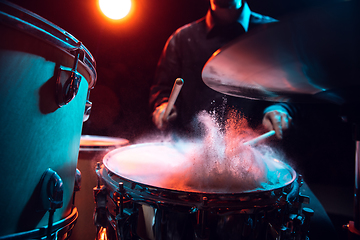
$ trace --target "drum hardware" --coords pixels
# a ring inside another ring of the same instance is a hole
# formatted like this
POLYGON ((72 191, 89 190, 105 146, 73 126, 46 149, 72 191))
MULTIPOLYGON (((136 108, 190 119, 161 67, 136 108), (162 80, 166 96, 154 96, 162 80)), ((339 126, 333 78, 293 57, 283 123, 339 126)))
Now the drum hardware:
POLYGON ((75 57, 72 69, 63 66, 59 66, 56 83, 56 89, 57 103, 59 107, 66 105, 77 95, 80 83, 80 82, 82 78, 81 73, 77 72, 77 68, 80 55, 82 51, 81 47, 82 43, 78 41, 77 46, 77 48, 75 52, 75 57), (65 77, 65 73, 70 73, 70 77, 65 77), (66 80, 61 80, 64 79, 66 80))
POLYGON ((77 168, 76 167, 75 178, 74 188, 73 199, 73 205, 75 205, 75 196, 76 192, 80 191, 81 189, 81 173, 79 169, 77 168))
POLYGON ((109 219, 107 205, 107 191, 105 187, 103 186, 98 186, 93 188, 95 205, 94 219, 94 225, 96 226, 97 230, 97 239, 103 239, 103 238, 99 236, 103 235, 107 235, 111 234, 108 229, 109 229, 109 224, 111 224, 111 219, 109 219))
POLYGON ((116 217, 115 217, 117 233, 119 237, 119 239, 134 239, 136 232, 137 222, 135 216, 137 216, 138 212, 136 208, 134 207, 134 203, 130 200, 131 201, 127 201, 128 208, 124 208, 124 199, 129 199, 125 192, 122 181, 121 183, 120 181, 118 190, 114 192, 112 200, 113 200, 116 205, 116 217))
POLYGON ((55 171, 50 168, 48 168, 43 174, 40 180, 40 193, 41 207, 43 208, 38 210, 40 211, 45 210, 49 212, 48 225, 44 227, 25 232, 18 233, 0 237, 1 240, 5 239, 7 240, 24 239, 61 239, 59 237, 64 237, 62 239, 66 239, 69 233, 75 224, 78 214, 77 210, 74 206, 70 215, 64 219, 57 222, 53 223, 54 214, 56 210, 63 207, 63 182, 60 176, 55 171))
MULTIPOLYGON (((271 219, 274 220, 269 222, 267 231, 273 240, 282 239, 287 239, 306 240, 309 238, 307 237, 310 227, 310 222, 311 218, 314 214, 313 210, 309 208, 305 208, 301 205, 305 204, 309 204, 310 200, 308 196, 300 194, 300 189, 303 183, 302 177, 300 174, 297 180, 298 186, 293 188, 292 192, 283 194, 278 201, 277 212, 271 219)), ((255 233, 258 231, 253 231, 251 232, 255 233)), ((263 220, 265 220, 263 216, 263 220)))
POLYGON ((92 106, 92 102, 90 102, 90 90, 88 90, 88 92, 85 106, 85 110, 83 118, 83 122, 85 122, 89 119, 91 112, 92 106))
MULTIPOLYGON (((128 239, 138 239, 136 235, 137 222, 136 217, 138 215, 138 211, 134 204, 127 195, 122 182, 120 182, 117 190, 115 191, 110 199, 115 206, 114 215, 111 214, 107 206, 107 196, 109 196, 109 191, 104 185, 100 185, 100 180, 98 176, 98 186, 94 187, 94 195, 96 207, 94 215, 94 221, 97 228, 97 239, 101 239, 100 236, 104 234, 108 236, 114 235, 115 238, 123 240, 128 239)), ((97 163, 96 171, 100 171, 100 163, 97 163)))
POLYGON ((49 217, 47 231, 47 239, 51 239, 53 220, 55 210, 63 206, 63 182, 60 176, 56 172, 49 168, 43 174, 40 181, 41 188, 40 192, 42 203, 43 209, 49 211, 49 217))
POLYGON ((120 239, 125 239, 124 236, 124 226, 128 216, 129 216, 127 213, 125 217, 124 210, 124 198, 125 192, 122 181, 121 183, 120 181, 118 190, 113 193, 113 199, 115 203, 115 211, 116 215, 115 219, 117 223, 120 227, 118 229, 118 234, 120 237, 120 239))
MULTIPOLYGON (((76 207, 74 207, 71 212, 70 215, 65 218, 58 221, 53 224, 52 227, 51 233, 52 237, 51 239, 57 240, 61 240, 68 239, 70 235, 71 231, 75 225, 76 221, 78 217, 78 212, 76 207)), ((48 227, 49 226, 45 226, 40 228, 31 230, 32 231, 21 232, 4 236, 0 236, 0 240, 12 240, 37 239, 41 239, 43 240, 48 239, 47 233, 49 232, 48 227)))
MULTIPOLYGON (((94 225, 96 226, 97 230, 97 234, 96 239, 100 240, 103 239, 107 239, 108 236, 115 236, 115 235, 114 231, 110 231, 115 228, 109 225, 113 224, 112 220, 109 216, 109 212, 107 206, 107 190, 101 183, 99 176, 98 177, 97 186, 93 188, 93 192, 95 204, 94 221, 94 225)), ((96 172, 100 170, 100 164, 98 161, 96 168, 96 172)))
MULTIPOLYGON (((96 210, 94 214, 94 221, 96 226, 99 227, 105 227, 106 229, 107 223, 107 214, 105 217, 103 213, 107 213, 107 194, 105 187, 101 185, 100 179, 98 176, 98 181, 97 186, 93 188, 94 199, 96 206, 96 210), (103 209, 106 210, 106 211, 103 211, 103 209)), ((98 162, 96 167, 96 171, 100 170, 100 163, 98 162)))
POLYGON ((195 231, 195 238, 198 240, 205 240, 209 239, 209 233, 210 235, 209 229, 207 226, 206 220, 208 217, 208 199, 207 197, 203 197, 202 202, 202 206, 197 212, 197 228, 195 231))
POLYGON ((303 212, 305 217, 303 224, 304 227, 303 228, 304 230, 303 231, 307 233, 310 227, 310 220, 311 218, 314 214, 314 210, 309 208, 303 208, 303 212))

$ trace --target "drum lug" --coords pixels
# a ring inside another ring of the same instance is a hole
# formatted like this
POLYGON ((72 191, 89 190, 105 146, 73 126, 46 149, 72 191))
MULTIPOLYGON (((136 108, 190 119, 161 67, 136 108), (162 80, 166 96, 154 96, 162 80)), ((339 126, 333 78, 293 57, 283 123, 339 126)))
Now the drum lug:
MULTIPOLYGON (((113 194, 113 198, 112 198, 115 203, 116 207, 116 215, 115 219, 117 227, 116 226, 118 237, 122 240, 129 239, 133 239, 133 238, 136 234, 137 221, 135 216, 138 214, 138 211, 132 203, 133 208, 125 208, 124 205, 124 200, 126 197, 126 192, 124 187, 123 182, 119 182, 119 186, 117 190, 113 194)), ((132 202, 131 201, 127 201, 127 205, 132 202)))
POLYGON ((61 178, 55 171, 50 168, 48 168, 43 174, 40 181, 41 190, 40 192, 42 203, 43 209, 48 211, 49 210, 54 210, 63 206, 63 182, 61 178))
POLYGON ((297 180, 298 185, 299 183, 299 188, 304 184, 303 177, 301 174, 299 174, 297 180))
POLYGON ((91 112, 92 106, 92 102, 89 101, 90 90, 89 89, 87 96, 85 107, 84 115, 83 118, 83 122, 85 122, 89 119, 91 112))
POLYGON ((75 175, 75 179, 74 190, 75 192, 80 191, 81 187, 81 181, 82 175, 81 177, 81 172, 77 167, 76 169, 75 175))
POLYGON ((49 217, 47 231, 47 239, 51 239, 52 230, 54 213, 56 209, 63 207, 63 182, 60 176, 55 171, 50 168, 48 168, 43 174, 40 181, 40 187, 41 185, 40 194, 43 208, 49 212, 49 217))
POLYGON ((59 66, 56 82, 56 89, 57 103, 59 107, 61 107, 68 104, 72 99, 74 99, 78 92, 82 76, 81 74, 77 72, 77 67, 80 56, 82 52, 81 47, 80 49, 81 43, 82 42, 78 42, 78 47, 76 51, 73 67, 72 69, 67 67, 61 66, 59 66), (69 77, 67 73, 71 73, 69 77))
POLYGON ((124 186, 122 182, 120 182, 119 185, 118 191, 115 191, 113 194, 113 199, 116 204, 116 214, 119 215, 119 213, 122 217, 124 210, 124 203, 125 191, 124 186))
POLYGON ((134 239, 134 236, 136 236, 136 229, 137 225, 136 216, 138 212, 135 208, 131 209, 124 209, 123 213, 122 214, 118 214, 115 218, 117 226, 117 233, 119 237, 119 239, 123 240, 130 239, 134 239))
POLYGON ((73 205, 75 205, 75 196, 76 192, 80 191, 81 187, 81 173, 79 169, 77 168, 76 167, 75 176, 74 188, 73 199, 73 205))
POLYGON ((303 208, 302 211, 301 210, 299 214, 290 214, 289 216, 289 220, 286 227, 290 230, 290 231, 286 233, 287 234, 282 237, 286 236, 287 237, 291 237, 291 233, 292 234, 296 233, 298 238, 302 239, 306 239, 307 236, 309 231, 310 225, 310 218, 314 215, 314 211, 312 209, 308 208, 303 208))
POLYGON ((311 218, 314 214, 314 210, 313 210, 309 208, 303 208, 304 219, 303 228, 303 232, 302 232, 305 239, 305 236, 307 236, 310 229, 310 220, 311 218))

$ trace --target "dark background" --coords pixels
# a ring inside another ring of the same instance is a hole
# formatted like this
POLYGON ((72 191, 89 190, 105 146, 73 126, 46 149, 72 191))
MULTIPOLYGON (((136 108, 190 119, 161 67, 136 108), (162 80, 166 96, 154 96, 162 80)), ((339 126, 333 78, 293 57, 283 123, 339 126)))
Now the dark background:
MULTIPOLYGON (((167 39, 178 27, 198 19, 205 15, 208 8, 208 0, 133 0, 133 10, 125 19, 118 21, 113 21, 106 18, 99 9, 97 0, 11 0, 15 3, 41 16, 67 31, 81 41, 92 54, 96 60, 98 77, 97 84, 91 92, 90 99, 93 103, 93 109, 89 120, 84 123, 83 134, 114 136, 134 140, 153 129, 147 102, 149 90, 159 56, 167 39)), ((249 0, 248 2, 253 11, 277 18, 318 5, 328 2, 328 0, 303 0, 299 1, 277 0, 249 0)))

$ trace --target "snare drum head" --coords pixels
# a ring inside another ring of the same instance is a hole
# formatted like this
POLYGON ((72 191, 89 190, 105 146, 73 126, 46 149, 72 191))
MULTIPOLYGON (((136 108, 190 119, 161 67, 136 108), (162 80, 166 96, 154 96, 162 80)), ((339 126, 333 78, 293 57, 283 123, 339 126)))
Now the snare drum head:
POLYGON ((111 137, 104 136, 88 135, 82 135, 80 141, 80 151, 100 151, 113 147, 119 147, 124 146, 129 144, 129 142, 127 139, 111 137))
POLYGON ((144 143, 119 148, 109 152, 103 159, 104 166, 111 172, 125 180, 152 187, 179 191, 194 192, 219 193, 250 192, 268 190, 282 187, 291 183, 296 177, 296 173, 291 167, 284 163, 275 159, 264 162, 265 176, 262 176, 258 179, 265 179, 264 182, 260 182, 256 185, 253 179, 246 179, 250 177, 249 171, 255 171, 250 167, 245 175, 238 175, 239 169, 226 169, 227 166, 220 166, 215 169, 208 169, 207 162, 203 159, 200 161, 194 158, 194 153, 198 153, 201 146, 194 143, 183 144, 160 143, 144 143), (194 169, 199 167, 203 163, 203 169, 194 169))

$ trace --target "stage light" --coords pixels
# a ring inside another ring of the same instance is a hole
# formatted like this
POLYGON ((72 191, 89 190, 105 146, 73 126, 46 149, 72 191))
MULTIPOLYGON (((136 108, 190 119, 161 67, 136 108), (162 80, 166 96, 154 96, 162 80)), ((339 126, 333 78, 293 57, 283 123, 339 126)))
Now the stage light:
POLYGON ((108 17, 112 19, 117 20, 124 18, 130 11, 131 7, 131 0, 99 0, 99 5, 102 12, 108 17))

